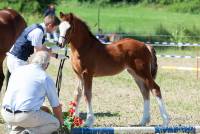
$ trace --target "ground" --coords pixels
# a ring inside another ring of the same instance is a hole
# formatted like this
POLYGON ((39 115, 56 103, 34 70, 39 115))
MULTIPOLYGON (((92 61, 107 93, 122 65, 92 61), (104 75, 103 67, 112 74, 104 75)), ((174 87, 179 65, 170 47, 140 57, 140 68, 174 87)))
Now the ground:
MULTIPOLYGON (((97 127, 111 127, 128 126, 132 124, 136 124, 140 121, 142 114, 143 106, 143 102, 141 94, 132 77, 125 71, 119 75, 107 77, 94 78, 93 87, 93 108, 96 118, 94 126, 97 127)), ((200 102, 199 90, 200 84, 196 77, 196 71, 187 71, 167 70, 160 68, 167 65, 180 66, 185 66, 196 67, 196 59, 178 59, 158 58, 159 68, 157 77, 156 81, 161 88, 162 93, 166 106, 166 108, 171 118, 170 125, 185 125, 189 124, 191 125, 200 124, 200 109, 199 100, 200 102)), ((70 64, 70 60, 66 60, 63 72, 63 81, 62 83, 60 101, 62 102, 64 110, 68 109, 68 102, 73 100, 74 92, 76 85, 76 78, 70 64)), ((158 106, 154 96, 151 95, 151 121, 149 125, 157 125, 162 123, 162 120, 160 116, 158 106)), ((56 76, 59 63, 56 59, 52 59, 51 64, 48 70, 49 74, 56 80, 56 76)), ((85 118, 86 112, 86 106, 83 98, 82 98, 80 110, 82 118, 85 118)), ((0 134, 4 134, 5 133, 3 121, 1 119, 0 130, 0 134)), ((1 100, 2 98, 6 87, 3 87, 3 91, 1 93, 1 100)))

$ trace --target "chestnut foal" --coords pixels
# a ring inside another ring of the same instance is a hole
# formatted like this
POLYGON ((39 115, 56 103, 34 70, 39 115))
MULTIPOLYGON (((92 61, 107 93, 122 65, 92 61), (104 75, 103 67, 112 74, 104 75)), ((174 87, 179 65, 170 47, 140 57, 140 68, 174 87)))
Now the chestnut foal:
POLYGON ((151 91, 156 98, 158 103, 161 115, 163 119, 163 125, 167 126, 169 122, 169 118, 164 105, 161 94, 160 87, 156 84, 154 80, 156 76, 157 70, 157 59, 155 54, 155 50, 151 46, 147 45, 142 42, 129 38, 123 39, 108 45, 103 44, 98 40, 95 37, 91 32, 86 24, 80 19, 71 13, 65 14, 61 12, 60 17, 62 21, 59 27, 60 29, 60 34, 59 41, 60 45, 64 45, 66 43, 70 43, 71 51, 71 61, 73 69, 77 75, 79 81, 75 99, 77 103, 76 112, 77 116, 79 114, 78 107, 79 102, 83 91, 87 105, 87 117, 85 125, 89 127, 92 127, 94 120, 94 116, 92 108, 92 83, 93 77, 106 76, 114 75, 119 73, 126 69, 136 82, 143 96, 144 102, 144 107, 143 116, 140 125, 146 125, 150 120, 150 106, 149 95, 151 91))

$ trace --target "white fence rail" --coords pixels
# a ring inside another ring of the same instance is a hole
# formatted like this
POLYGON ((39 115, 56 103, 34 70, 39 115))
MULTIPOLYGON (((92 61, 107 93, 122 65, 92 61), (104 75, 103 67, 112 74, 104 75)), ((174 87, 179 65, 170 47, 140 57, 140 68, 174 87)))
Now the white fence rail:
POLYGON ((72 129, 72 134, 127 134, 125 133, 132 134, 142 134, 159 133, 190 133, 194 134, 196 133, 200 133, 200 126, 178 126, 166 127, 157 126, 153 127, 117 127, 97 128, 76 128, 72 129))

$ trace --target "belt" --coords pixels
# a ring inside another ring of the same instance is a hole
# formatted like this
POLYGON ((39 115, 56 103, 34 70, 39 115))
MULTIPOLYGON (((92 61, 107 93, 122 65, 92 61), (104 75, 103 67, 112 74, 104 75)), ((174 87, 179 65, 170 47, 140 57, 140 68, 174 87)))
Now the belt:
POLYGON ((5 108, 5 109, 7 112, 16 114, 19 113, 26 113, 30 111, 23 111, 19 110, 13 111, 9 109, 5 108))

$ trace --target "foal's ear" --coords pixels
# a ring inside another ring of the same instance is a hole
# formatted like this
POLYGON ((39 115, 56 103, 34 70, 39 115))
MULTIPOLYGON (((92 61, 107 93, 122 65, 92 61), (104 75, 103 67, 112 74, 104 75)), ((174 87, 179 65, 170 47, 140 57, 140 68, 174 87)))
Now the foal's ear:
POLYGON ((62 12, 60 12, 60 18, 62 19, 64 17, 64 13, 62 12))
POLYGON ((69 15, 70 20, 73 20, 74 15, 72 15, 74 14, 70 12, 69 15))

